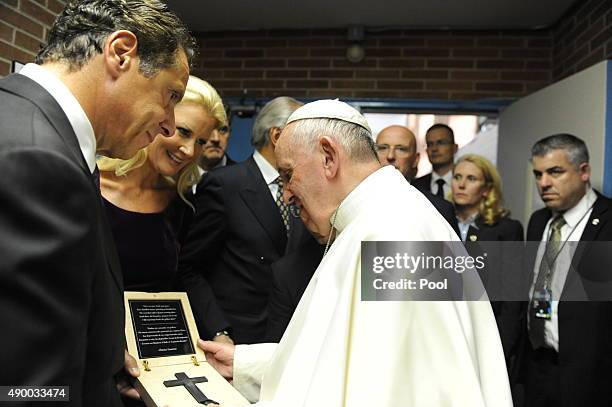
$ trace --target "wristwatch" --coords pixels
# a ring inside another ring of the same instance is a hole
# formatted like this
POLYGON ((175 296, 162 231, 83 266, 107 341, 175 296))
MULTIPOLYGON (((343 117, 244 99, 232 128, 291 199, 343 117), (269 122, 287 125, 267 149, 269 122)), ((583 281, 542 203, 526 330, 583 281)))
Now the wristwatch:
POLYGON ((219 336, 223 335, 227 336, 231 338, 229 332, 226 330, 220 330, 213 335, 213 339, 219 336))

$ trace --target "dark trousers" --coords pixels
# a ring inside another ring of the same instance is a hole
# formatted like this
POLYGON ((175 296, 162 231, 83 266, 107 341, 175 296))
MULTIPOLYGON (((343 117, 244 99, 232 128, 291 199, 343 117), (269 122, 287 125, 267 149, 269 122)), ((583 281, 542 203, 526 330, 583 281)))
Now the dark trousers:
POLYGON ((545 348, 540 349, 531 351, 526 364, 526 380, 524 381, 525 391, 525 407, 562 406, 561 396, 560 375, 558 357, 556 350, 545 348))

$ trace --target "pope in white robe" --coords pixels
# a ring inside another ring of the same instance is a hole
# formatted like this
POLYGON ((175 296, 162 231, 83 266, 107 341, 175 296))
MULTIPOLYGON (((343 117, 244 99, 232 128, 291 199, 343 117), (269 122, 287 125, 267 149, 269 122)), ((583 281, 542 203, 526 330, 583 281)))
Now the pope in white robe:
POLYGON ((489 301, 361 301, 361 241, 458 241, 451 227, 422 194, 412 187, 392 165, 381 168, 373 151, 373 161, 367 160, 367 149, 360 147, 358 137, 343 142, 344 133, 326 135, 317 121, 318 134, 296 137, 296 132, 309 130, 306 121, 325 119, 331 132, 352 126, 370 131, 367 122, 356 110, 339 101, 318 101, 302 106, 290 118, 275 148, 280 172, 286 178, 285 198, 301 208, 304 222, 314 235, 321 237, 334 232, 335 238, 304 293, 289 325, 279 344, 238 345, 233 350, 211 342, 200 343, 214 367, 225 365, 233 374, 233 385, 257 406, 276 407, 300 406, 353 407, 369 406, 386 407, 512 407, 512 402, 502 347, 489 301), (343 122, 340 129, 333 124, 339 121, 343 122))

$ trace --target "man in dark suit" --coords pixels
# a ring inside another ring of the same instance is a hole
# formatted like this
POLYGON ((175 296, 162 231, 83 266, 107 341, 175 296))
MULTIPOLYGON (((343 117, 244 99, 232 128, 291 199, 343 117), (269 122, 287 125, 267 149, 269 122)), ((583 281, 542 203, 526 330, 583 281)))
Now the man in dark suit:
MULTIPOLYGON (((377 136, 375 146, 379 159, 382 164, 388 164, 392 165, 400 171, 413 186, 416 181, 414 178, 417 172, 419 159, 420 155, 417 151, 416 144, 416 138, 413 132, 405 126, 397 125, 392 125, 381 130, 377 136)), ((433 194, 427 189, 419 189, 428 199, 459 235, 459 230, 454 208, 451 203, 433 194)))
POLYGON ((198 164, 201 169, 205 172, 228 165, 236 164, 227 154, 226 151, 230 135, 230 129, 226 124, 221 127, 213 131, 203 148, 201 156, 198 164))
POLYGON ((286 120, 302 103, 287 97, 278 97, 264 106, 255 121, 252 133, 252 142, 256 150, 253 156, 244 162, 221 168, 206 174, 198 187, 196 198, 196 213, 180 256, 178 273, 181 285, 187 291, 202 338, 241 343, 255 343, 264 341, 268 314, 267 308, 271 277, 270 264, 280 258, 287 250, 289 235, 300 233, 301 221, 290 216, 281 198, 282 188, 276 167, 274 148, 286 120))
POLYGON ((87 0, 70 3, 51 28, 47 44, 42 48, 34 64, 27 64, 21 72, 0 80, 0 202, 0 323, 3 333, 0 337, 0 386, 69 386, 70 400, 62 406, 106 406, 121 405, 114 378, 124 364, 125 353, 122 275, 102 205, 96 175, 96 152, 127 159, 159 133, 169 135, 174 133, 174 105, 182 97, 188 77, 188 61, 193 49, 192 39, 179 19, 156 1, 87 0), (158 26, 150 27, 149 18, 160 22, 158 26))
POLYGON ((445 199, 449 196, 451 184, 454 157, 457 152, 458 147, 454 139, 454 133, 451 127, 445 124, 435 124, 426 131, 426 138, 427 154, 432 166, 432 172, 414 180, 413 186, 422 191, 427 191, 434 194, 439 197, 445 199))
POLYGON ((532 149, 533 171, 540 195, 546 206, 531 216, 527 232, 527 240, 542 242, 531 263, 530 296, 524 333, 525 338, 521 366, 521 381, 525 387, 526 406, 554 405, 559 406, 608 406, 612 397, 612 308, 609 286, 611 279, 610 266, 612 258, 608 243, 612 238, 612 201, 591 188, 588 149, 582 140, 570 134, 557 134, 538 141, 532 149))

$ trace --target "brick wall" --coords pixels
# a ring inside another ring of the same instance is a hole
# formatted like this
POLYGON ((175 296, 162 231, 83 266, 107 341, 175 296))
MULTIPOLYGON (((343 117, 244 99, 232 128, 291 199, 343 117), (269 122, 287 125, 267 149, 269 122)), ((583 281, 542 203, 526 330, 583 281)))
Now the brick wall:
POLYGON ((240 96, 245 88, 251 97, 269 97, 279 95, 322 97, 376 97, 446 99, 470 99, 523 96, 551 83, 552 51, 552 35, 551 30, 520 32, 484 31, 471 32, 411 31, 390 31, 366 34, 365 59, 358 64, 348 62, 345 55, 348 44, 345 30, 219 32, 198 34, 201 51, 194 73, 210 81, 225 96, 240 96))
POLYGON ((577 2, 573 9, 569 10, 566 16, 562 18, 554 29, 553 62, 553 81, 557 81, 572 74, 603 60, 612 58, 612 0, 587 0, 577 2))
POLYGON ((65 7, 65 1, 59 0, 0 0, 0 77, 9 74, 12 59, 25 63, 32 62, 40 46, 46 37, 48 30, 53 23, 57 15, 65 7))

